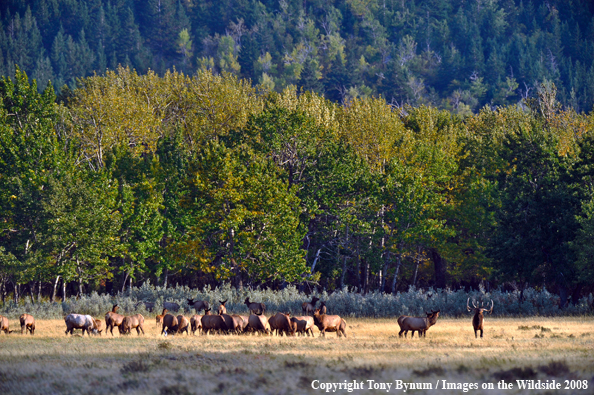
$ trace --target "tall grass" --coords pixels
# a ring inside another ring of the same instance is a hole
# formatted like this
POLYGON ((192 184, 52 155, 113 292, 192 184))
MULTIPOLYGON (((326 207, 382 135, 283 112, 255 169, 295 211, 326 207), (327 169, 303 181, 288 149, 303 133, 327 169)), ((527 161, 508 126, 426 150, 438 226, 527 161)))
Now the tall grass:
POLYGON ((440 309, 443 316, 458 317, 468 314, 466 308, 467 298, 490 305, 490 300, 494 302, 493 317, 582 315, 593 314, 593 296, 584 297, 576 305, 569 305, 563 309, 559 309, 559 297, 544 290, 526 289, 521 303, 519 292, 504 292, 499 289, 488 293, 483 289, 471 292, 446 290, 427 290, 410 288, 408 292, 401 292, 394 295, 377 292, 363 294, 355 292, 346 288, 329 294, 325 291, 309 295, 299 292, 295 286, 289 286, 279 292, 268 289, 235 289, 228 284, 212 289, 209 285, 201 290, 180 286, 166 288, 152 285, 148 282, 140 286, 114 296, 105 294, 100 295, 96 293, 79 297, 72 297, 60 303, 32 303, 28 300, 23 301, 18 305, 10 301, 0 308, 0 314, 13 319, 26 312, 38 318, 51 319, 61 318, 70 313, 88 314, 99 317, 111 310, 113 304, 119 304, 121 314, 140 313, 146 315, 151 315, 140 301, 156 303, 152 314, 156 314, 162 310, 163 302, 177 302, 181 307, 181 312, 188 314, 191 312, 186 299, 207 300, 215 311, 220 301, 227 300, 226 306, 229 312, 248 314, 244 299, 249 296, 250 301, 264 302, 267 308, 267 313, 288 311, 296 315, 301 315, 301 304, 315 296, 326 302, 329 314, 337 314, 348 317, 396 317, 400 315, 422 315, 425 311, 440 309))

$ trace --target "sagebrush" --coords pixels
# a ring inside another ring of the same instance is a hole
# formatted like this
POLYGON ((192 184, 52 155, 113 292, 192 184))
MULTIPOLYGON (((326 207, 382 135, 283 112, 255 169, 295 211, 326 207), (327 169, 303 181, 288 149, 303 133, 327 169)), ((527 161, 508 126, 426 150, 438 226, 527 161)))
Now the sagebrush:
POLYGON ((411 287, 408 292, 401 292, 394 294, 375 292, 364 294, 346 288, 330 293, 325 291, 306 294, 298 291, 295 286, 288 286, 282 290, 276 291, 268 289, 233 288, 228 284, 212 289, 209 285, 200 290, 184 286, 168 287, 153 286, 149 282, 116 295, 92 293, 78 297, 72 297, 60 303, 51 302, 33 303, 28 298, 19 304, 8 302, 0 310, 0 314, 14 319, 24 312, 31 314, 37 318, 56 319, 71 313, 88 314, 99 317, 111 310, 113 304, 119 304, 121 314, 140 313, 146 315, 155 315, 162 311, 163 302, 176 302, 181 306, 181 311, 189 314, 191 310, 186 299, 205 300, 211 304, 213 311, 219 305, 219 301, 227 300, 226 306, 229 312, 249 314, 244 301, 246 297, 266 304, 267 313, 288 311, 295 315, 302 315, 302 302, 310 301, 313 295, 326 302, 329 314, 337 314, 347 317, 396 317, 400 315, 423 315, 425 311, 440 309, 443 316, 450 317, 459 317, 469 314, 466 309, 467 299, 486 303, 494 302, 493 317, 526 316, 588 315, 593 313, 593 298, 592 294, 579 300, 577 304, 568 305, 563 309, 559 309, 559 297, 545 290, 526 289, 521 303, 519 291, 505 292, 499 289, 489 292, 482 289, 475 291, 431 289, 427 290, 411 287), (141 301, 154 302, 156 306, 151 313, 147 311, 141 301))

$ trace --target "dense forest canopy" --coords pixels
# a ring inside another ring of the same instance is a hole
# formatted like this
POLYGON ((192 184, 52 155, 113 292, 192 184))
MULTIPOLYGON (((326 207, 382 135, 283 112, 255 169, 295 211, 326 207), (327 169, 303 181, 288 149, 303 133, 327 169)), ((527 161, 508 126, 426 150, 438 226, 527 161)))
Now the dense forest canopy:
POLYGON ((593 180, 594 125, 593 12, 590 2, 439 1, 253 2, 39 0, 34 2, 8 1, 2 11, 0 41, 0 293, 3 299, 11 292, 16 300, 25 292, 51 297, 95 290, 114 292, 148 280, 160 284, 259 286, 318 285, 330 290, 349 286, 361 291, 399 292, 414 287, 500 287, 522 290, 529 286, 549 289, 561 295, 561 305, 594 290, 594 189, 593 180))
POLYGON ((44 88, 50 79, 57 90, 65 84, 74 89, 77 78, 116 69, 118 64, 132 67, 142 74, 151 69, 161 76, 172 67, 189 75, 201 69, 228 72, 280 92, 291 84, 322 94, 331 101, 344 102, 357 97, 383 96, 390 103, 432 106, 467 115, 487 105, 515 104, 535 95, 539 85, 548 80, 558 87, 557 100, 579 112, 590 111, 594 103, 594 3, 588 0, 264 0, 5 0, 0 7, 0 75, 13 75, 16 63, 44 88))

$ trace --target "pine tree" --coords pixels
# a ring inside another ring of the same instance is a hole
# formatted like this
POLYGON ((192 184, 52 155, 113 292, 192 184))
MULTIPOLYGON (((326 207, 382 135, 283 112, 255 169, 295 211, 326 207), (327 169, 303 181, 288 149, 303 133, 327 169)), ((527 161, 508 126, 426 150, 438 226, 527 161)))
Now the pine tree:
POLYGON ((320 79, 319 66, 317 61, 313 59, 309 58, 305 61, 299 82, 299 86, 303 88, 305 91, 309 91, 319 93, 323 91, 323 85, 320 79))

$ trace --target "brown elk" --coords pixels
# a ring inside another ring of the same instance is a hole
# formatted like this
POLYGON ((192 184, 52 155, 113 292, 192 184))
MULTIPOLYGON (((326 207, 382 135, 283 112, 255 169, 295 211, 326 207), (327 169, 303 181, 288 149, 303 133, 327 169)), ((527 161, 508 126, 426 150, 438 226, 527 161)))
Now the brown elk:
POLYGON ((265 304, 261 303, 251 302, 249 301, 249 297, 246 297, 244 303, 248 308, 249 312, 252 313, 260 315, 264 314, 266 309, 265 304))
POLYGON ((279 312, 275 315, 269 318, 268 322, 273 333, 276 329, 277 335, 282 336, 284 332, 288 337, 289 335, 294 336, 295 334, 297 325, 290 320, 290 313, 283 313, 285 314, 279 312))
POLYGON ((325 337, 325 332, 337 332, 337 337, 343 335, 347 337, 345 330, 346 328, 346 321, 337 315, 329 315, 320 313, 320 309, 316 309, 313 316, 314 320, 314 324, 317 326, 321 333, 321 335, 325 337))
POLYGON ((223 301, 219 301, 220 304, 218 309, 218 313, 219 315, 226 314, 227 310, 226 309, 225 303, 226 305, 227 300, 223 301))
POLYGON ((190 325, 192 333, 194 336, 196 331, 199 331, 199 334, 202 327, 202 325, 201 320, 203 316, 201 315, 193 315, 190 320, 190 325))
POLYGON ((192 299, 187 299, 187 302, 190 307, 195 309, 196 313, 200 312, 198 311, 209 309, 210 307, 208 302, 203 300, 199 301, 195 301, 192 299))
POLYGON ((205 315, 201 318, 202 328, 202 332, 204 336, 210 332, 218 332, 216 333, 227 332, 228 328, 222 315, 211 315, 210 312, 211 309, 205 309, 205 315))
POLYGON ((6 335, 7 334, 11 333, 14 331, 10 331, 9 328, 9 323, 8 318, 0 315, 0 331, 4 331, 6 335))
MULTIPOLYGON (((179 324, 177 318, 171 314, 167 313, 168 314, 164 314, 163 320, 163 324, 161 334, 165 333, 167 335, 168 331, 172 331, 171 332, 173 336, 177 332, 179 328, 179 324)), ((164 313, 165 311, 167 309, 164 309, 164 313)))
POLYGON ((230 333, 237 333, 237 334, 241 332, 242 322, 242 318, 236 315, 234 316, 226 314, 219 314, 220 317, 222 317, 224 321, 227 328, 227 332, 230 333))
POLYGON ((143 328, 144 322, 144 317, 140 314, 136 314, 136 315, 124 317, 121 326, 121 334, 130 334, 132 329, 136 329, 139 336, 141 331, 144 336, 145 333, 143 328))
POLYGON ((249 317, 235 314, 234 314, 231 316, 240 321, 240 332, 245 332, 246 329, 248 325, 249 319, 249 317))
POLYGON ((106 329, 105 329, 107 334, 108 329, 113 337, 113 327, 117 327, 121 335, 121 327, 124 317, 123 315, 116 313, 119 307, 116 303, 112 308, 111 312, 106 313, 105 317, 106 329))
POLYGON ((313 315, 317 301, 320 299, 314 296, 311 302, 304 302, 302 305, 302 313, 305 315, 313 315))
POLYGON ((311 335, 314 336, 313 332, 314 320, 311 316, 299 316, 297 317, 291 317, 292 322, 296 323, 297 327, 296 328, 296 332, 303 336, 305 332, 309 338, 311 332, 311 335))
POLYGON ((494 304, 492 299, 491 301, 492 303, 490 310, 483 307, 482 302, 480 307, 476 306, 473 299, 473 308, 471 309, 469 305, 469 297, 467 300, 467 309, 469 312, 474 310, 474 315, 472 321, 473 326, 475 334, 475 338, 478 338, 477 332, 480 330, 480 337, 483 338, 483 327, 484 319, 483 312, 492 313, 494 304))
POLYGON ((261 334, 270 334, 270 332, 267 318, 263 315, 259 315, 251 314, 248 319, 248 324, 246 328, 247 331, 252 331, 257 332, 261 334))
POLYGON ((181 334, 185 331, 188 336, 189 334, 190 321, 184 316, 183 315, 179 315, 177 316, 178 324, 178 329, 177 333, 181 334))
POLYGON ((35 329, 35 322, 34 317, 30 315, 25 313, 26 314, 22 314, 19 318, 21 326, 21 334, 24 334, 29 333, 33 336, 35 329))
POLYGON ((400 316, 397 321, 401 329, 399 333, 399 337, 402 337, 402 333, 406 337, 409 330, 412 331, 411 338, 414 337, 414 332, 417 331, 419 336, 426 337, 426 333, 427 329, 436 323, 439 316, 440 310, 435 311, 431 310, 431 313, 426 312, 426 317, 420 317, 400 316))

